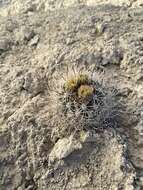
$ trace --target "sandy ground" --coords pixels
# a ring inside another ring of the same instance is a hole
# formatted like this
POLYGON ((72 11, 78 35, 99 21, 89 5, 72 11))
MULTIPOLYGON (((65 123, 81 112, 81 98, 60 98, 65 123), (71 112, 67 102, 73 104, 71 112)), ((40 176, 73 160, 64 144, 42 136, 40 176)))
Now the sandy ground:
POLYGON ((143 150, 142 146, 143 128, 143 42, 143 9, 141 3, 138 1, 122 3, 118 1, 114 1, 116 6, 105 3, 99 6, 95 5, 95 1, 81 1, 79 2, 69 1, 29 1, 12 1, 12 3, 1 8, 0 17, 0 103, 1 107, 0 114, 0 190, 49 190, 67 189, 92 190, 114 190, 118 189, 129 190, 141 190, 143 187, 143 150), (72 120, 73 124, 68 119, 64 120, 60 119, 60 113, 56 112, 59 119, 57 123, 51 119, 52 112, 51 105, 51 91, 49 84, 55 89, 61 80, 62 76, 68 73, 72 66, 78 72, 79 68, 83 71, 88 71, 89 76, 94 75, 94 80, 99 82, 104 88, 116 90, 114 102, 118 102, 122 105, 122 109, 119 108, 121 118, 116 125, 99 130, 91 128, 85 130, 81 129, 79 124, 72 120), (76 136, 74 131, 59 133, 66 125, 78 127, 78 136, 76 136))

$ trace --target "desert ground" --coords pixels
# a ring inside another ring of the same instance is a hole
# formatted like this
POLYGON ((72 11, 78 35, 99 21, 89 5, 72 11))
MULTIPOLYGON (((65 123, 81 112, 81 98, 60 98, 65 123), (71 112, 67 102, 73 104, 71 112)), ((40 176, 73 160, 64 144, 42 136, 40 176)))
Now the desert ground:
POLYGON ((0 122, 0 190, 143 190, 143 4, 142 0, 43 0, 4 0, 0 0, 0 122))

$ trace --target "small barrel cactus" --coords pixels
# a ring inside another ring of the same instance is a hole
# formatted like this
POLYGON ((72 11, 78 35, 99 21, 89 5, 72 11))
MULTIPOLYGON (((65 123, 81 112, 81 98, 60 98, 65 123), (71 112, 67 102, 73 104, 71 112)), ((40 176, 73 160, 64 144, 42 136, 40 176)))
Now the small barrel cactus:
POLYGON ((72 131, 76 129, 77 130, 88 128, 103 128, 108 126, 115 125, 117 113, 116 105, 113 92, 103 86, 102 84, 91 77, 92 75, 83 71, 79 73, 74 74, 69 77, 62 77, 64 78, 63 82, 62 80, 56 81, 56 83, 60 81, 61 82, 59 86, 53 84, 53 90, 54 91, 50 90, 50 98, 51 106, 48 107, 52 108, 50 112, 52 114, 52 123, 55 123, 55 126, 59 128, 59 133, 67 133, 72 131))

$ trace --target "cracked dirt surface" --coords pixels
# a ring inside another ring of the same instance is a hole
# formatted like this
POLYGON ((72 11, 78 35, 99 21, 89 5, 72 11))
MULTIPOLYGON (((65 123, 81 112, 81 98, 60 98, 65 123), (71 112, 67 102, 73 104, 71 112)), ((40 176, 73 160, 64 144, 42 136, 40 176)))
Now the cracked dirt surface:
POLYGON ((117 7, 109 4, 100 6, 83 6, 71 8, 70 6, 63 9, 48 11, 46 12, 44 7, 33 9, 29 8, 24 11, 14 11, 14 16, 0 16, 0 103, 1 107, 0 114, 0 190, 23 190, 72 189, 83 189, 112 190, 121 189, 130 190, 134 189, 138 190, 143 188, 143 150, 142 146, 143 128, 143 23, 143 8, 139 8, 117 7), (117 129, 107 129, 101 134, 93 131, 90 140, 73 139, 70 143, 74 142, 81 145, 79 149, 67 147, 67 143, 71 137, 62 140, 62 147, 57 147, 67 149, 70 154, 65 153, 66 157, 60 157, 58 153, 54 153, 57 160, 49 164, 51 154, 58 142, 52 141, 51 135, 53 130, 49 124, 49 87, 48 89, 49 76, 53 75, 58 76, 58 71, 66 72, 64 68, 67 65, 86 68, 97 76, 105 86, 112 86, 117 89, 117 99, 124 104, 124 110, 122 120, 117 129))

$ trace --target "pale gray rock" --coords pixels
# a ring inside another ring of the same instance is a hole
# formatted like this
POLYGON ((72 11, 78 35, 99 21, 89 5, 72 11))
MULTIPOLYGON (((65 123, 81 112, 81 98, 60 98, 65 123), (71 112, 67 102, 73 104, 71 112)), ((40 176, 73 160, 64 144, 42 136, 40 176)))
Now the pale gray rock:
POLYGON ((39 40, 40 39, 38 35, 36 35, 30 40, 29 45, 32 46, 36 46, 38 44, 39 40))
POLYGON ((10 40, 9 40, 5 38, 0 38, 0 54, 10 49, 10 40))
POLYGON ((57 142, 49 155, 49 160, 50 162, 54 162, 56 160, 60 160, 65 158, 70 155, 73 151, 78 150, 82 148, 82 144, 75 139, 74 138, 72 134, 69 138, 64 138, 57 141, 59 142, 57 142))
POLYGON ((21 27, 21 28, 16 30, 15 33, 15 35, 16 41, 20 42, 29 41, 33 38, 35 34, 34 35, 34 31, 29 28, 27 28, 24 26, 25 27, 21 27))

